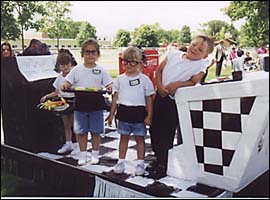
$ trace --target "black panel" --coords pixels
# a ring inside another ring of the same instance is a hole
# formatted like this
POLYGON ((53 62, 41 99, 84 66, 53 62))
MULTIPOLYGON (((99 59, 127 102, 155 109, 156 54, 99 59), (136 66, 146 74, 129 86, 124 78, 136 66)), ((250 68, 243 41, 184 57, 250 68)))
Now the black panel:
POLYGON ((203 132, 204 132, 203 139, 203 143, 205 147, 210 147, 217 148, 221 149, 222 147, 222 142, 221 131, 215 130, 204 129, 203 132))
POLYGON ((215 173, 213 174, 223 175, 223 167, 221 166, 208 164, 204 164, 204 169, 206 172, 215 173))
POLYGON ((233 150, 224 150, 223 148, 222 152, 223 166, 229 166, 230 164, 235 151, 233 150))
POLYGON ((250 97, 242 97, 240 98, 241 114, 249 114, 251 110, 254 103, 256 97, 254 96, 250 97))
POLYGON ((231 131, 242 132, 241 127, 241 115, 239 114, 226 113, 222 113, 221 118, 222 122, 221 123, 221 127, 223 131, 231 131))
POLYGON ((221 112, 221 99, 215 99, 213 100, 204 100, 203 103, 203 111, 219 112, 221 112))
POLYGON ((198 163, 204 163, 204 154, 203 147, 199 146, 195 146, 196 152, 198 163))
POLYGON ((194 128, 203 128, 203 112, 201 111, 197 111, 191 110, 190 112, 191 116, 192 126, 194 128))

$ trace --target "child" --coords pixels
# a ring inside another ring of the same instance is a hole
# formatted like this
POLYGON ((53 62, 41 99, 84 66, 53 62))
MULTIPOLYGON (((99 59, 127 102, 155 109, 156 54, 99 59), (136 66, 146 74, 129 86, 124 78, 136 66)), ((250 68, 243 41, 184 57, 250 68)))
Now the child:
POLYGON ((149 178, 159 179, 166 176, 168 157, 168 150, 173 147, 173 143, 177 125, 179 124, 176 104, 173 96, 177 89, 181 87, 193 86, 199 82, 207 66, 208 60, 204 59, 213 51, 214 45, 212 40, 205 36, 199 35, 193 39, 188 47, 187 52, 175 51, 169 51, 164 59, 160 64, 156 72, 157 95, 156 95, 153 106, 153 119, 150 128, 151 146, 157 160, 151 164, 147 169, 149 172, 149 178))
MULTIPOLYGON (((75 94, 74 121, 74 132, 76 135, 76 139, 79 144, 80 150, 78 165, 85 165, 89 160, 90 162, 90 157, 88 157, 87 148, 88 132, 91 132, 92 145, 92 149, 91 164, 99 164, 99 155, 100 135, 104 130, 104 114, 103 116, 104 108, 104 98, 101 93, 95 92, 79 92, 75 94)), ((100 66, 96 62, 100 54, 100 49, 98 44, 94 39, 89 39, 82 44, 81 51, 81 56, 84 60, 83 64, 78 65, 72 69, 66 78, 66 81, 62 84, 61 88, 62 90, 69 89, 71 86, 76 87, 93 88, 102 89, 102 86, 106 86, 107 90, 111 91, 112 83, 112 79, 108 73, 100 66)))
MULTIPOLYGON (((57 65, 57 71, 60 72, 59 76, 56 78, 53 84, 55 91, 52 92, 42 97, 40 101, 44 102, 49 99, 57 97, 62 97, 70 104, 70 108, 72 102, 74 98, 74 93, 70 93, 64 92, 60 90, 60 86, 65 80, 66 75, 68 74, 73 66, 72 65, 72 59, 71 55, 67 53, 63 53, 59 52, 57 58, 56 67, 57 65)), ((73 115, 73 110, 68 108, 69 112, 61 113, 62 120, 63 120, 65 136, 66 142, 65 143, 57 152, 61 154, 73 150, 72 135, 73 115)))
POLYGON ((142 175, 145 173, 144 164, 144 156, 145 152, 144 147, 144 137, 146 134, 146 125, 151 125, 152 115, 152 96, 155 92, 151 80, 145 75, 140 72, 140 67, 142 60, 142 52, 136 47, 129 47, 123 52, 122 63, 126 72, 120 75, 115 81, 113 85, 113 96, 110 114, 108 117, 108 123, 111 127, 115 111, 117 108, 116 119, 119 119, 118 126, 118 133, 120 134, 119 153, 119 159, 114 171, 117 174, 122 174, 125 170, 125 164, 124 162, 131 133, 135 134, 135 138, 137 145, 137 164, 135 170, 135 175, 142 175))

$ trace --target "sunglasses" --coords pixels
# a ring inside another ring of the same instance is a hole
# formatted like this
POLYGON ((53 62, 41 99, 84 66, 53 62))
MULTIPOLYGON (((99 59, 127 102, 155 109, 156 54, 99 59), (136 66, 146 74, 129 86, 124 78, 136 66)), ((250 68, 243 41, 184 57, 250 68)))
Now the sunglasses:
POLYGON ((123 65, 127 65, 134 66, 138 65, 140 63, 137 61, 132 61, 131 59, 131 61, 123 59, 122 62, 123 65))
POLYGON ((7 49, 3 48, 2 51, 10 51, 12 49, 7 49))
POLYGON ((95 50, 85 50, 82 52, 86 55, 95 55, 93 56, 97 55, 97 51, 95 50))

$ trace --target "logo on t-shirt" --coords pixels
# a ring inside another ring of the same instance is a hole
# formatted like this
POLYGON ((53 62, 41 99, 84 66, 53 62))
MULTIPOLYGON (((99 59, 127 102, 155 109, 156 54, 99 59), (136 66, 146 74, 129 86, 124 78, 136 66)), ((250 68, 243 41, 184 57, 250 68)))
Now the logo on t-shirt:
POLYGON ((140 84, 140 79, 136 79, 134 80, 130 80, 129 82, 130 86, 135 86, 140 84))
POLYGON ((97 69, 92 69, 92 72, 95 74, 101 74, 101 70, 97 69))

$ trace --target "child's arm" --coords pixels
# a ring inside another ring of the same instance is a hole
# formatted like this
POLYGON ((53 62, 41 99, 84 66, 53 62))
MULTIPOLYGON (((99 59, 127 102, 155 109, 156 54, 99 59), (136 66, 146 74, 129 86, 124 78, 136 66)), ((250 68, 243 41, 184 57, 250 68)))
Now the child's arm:
POLYGON ((165 60, 162 60, 156 71, 156 82, 158 93, 163 97, 167 96, 169 92, 168 91, 162 84, 162 72, 167 62, 167 56, 163 59, 165 60))
POLYGON ((46 101, 48 99, 53 98, 58 96, 58 91, 56 90, 52 92, 48 94, 47 94, 40 99, 41 104, 42 103, 46 101))
POLYGON ((64 81, 60 87, 61 90, 65 90, 70 88, 72 86, 70 82, 66 81, 64 81))
POLYGON ((111 83, 107 85, 106 88, 107 92, 111 94, 112 92, 112 87, 113 83, 111 83))
POLYGON ((146 105, 147 115, 144 121, 146 125, 151 125, 152 119, 152 114, 153 104, 153 100, 152 95, 148 96, 146 98, 146 105))
POLYGON ((174 94, 178 88, 182 87, 193 86, 197 84, 199 82, 203 75, 203 72, 199 72, 198 74, 192 76, 190 80, 186 81, 176 81, 169 84, 165 87, 169 92, 170 95, 174 95, 174 94))
POLYGON ((109 127, 110 126, 112 125, 112 121, 114 117, 114 116, 117 106, 118 92, 115 92, 113 95, 112 101, 111 104, 111 108, 109 116, 107 118, 109 127))

